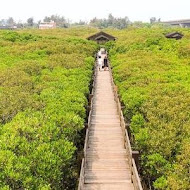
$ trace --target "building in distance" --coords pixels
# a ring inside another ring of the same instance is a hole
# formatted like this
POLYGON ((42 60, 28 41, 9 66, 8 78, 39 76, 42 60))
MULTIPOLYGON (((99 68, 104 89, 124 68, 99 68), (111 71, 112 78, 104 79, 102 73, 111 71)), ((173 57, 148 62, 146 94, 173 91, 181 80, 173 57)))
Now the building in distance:
POLYGON ((56 27, 56 23, 53 21, 49 21, 51 22, 41 22, 39 25, 39 29, 55 29, 56 27))
POLYGON ((13 30, 17 29, 17 26, 0 26, 0 29, 3 30, 13 30))
POLYGON ((182 20, 178 20, 168 21, 160 22, 163 24, 174 26, 177 26, 183 28, 190 28, 190 19, 186 19, 182 20))

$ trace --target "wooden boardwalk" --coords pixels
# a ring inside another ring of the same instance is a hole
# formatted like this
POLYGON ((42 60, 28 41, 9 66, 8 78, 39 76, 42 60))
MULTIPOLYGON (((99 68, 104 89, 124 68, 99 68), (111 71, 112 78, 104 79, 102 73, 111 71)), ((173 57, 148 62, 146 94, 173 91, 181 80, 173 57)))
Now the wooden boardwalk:
POLYGON ((97 71, 93 99, 92 103, 91 118, 88 131, 88 142, 86 148, 85 162, 84 173, 84 182, 83 189, 86 190, 134 190, 133 184, 131 181, 131 169, 129 165, 127 152, 125 146, 125 142, 120 122, 120 117, 117 108, 117 104, 114 98, 114 90, 112 84, 111 72, 107 71, 97 71))

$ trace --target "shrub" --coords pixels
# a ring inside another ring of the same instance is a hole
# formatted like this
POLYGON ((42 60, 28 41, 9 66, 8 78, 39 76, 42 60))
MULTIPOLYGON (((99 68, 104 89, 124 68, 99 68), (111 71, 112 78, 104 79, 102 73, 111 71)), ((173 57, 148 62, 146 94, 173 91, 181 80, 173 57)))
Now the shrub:
MULTIPOLYGON (((56 31, 47 35, 48 31, 39 31, 39 30, 0 32, 1 37, 2 35, 0 62, 4 63, 0 67, 0 159, 0 189, 57 189, 75 189, 78 177, 77 151, 81 146, 82 137, 86 113, 87 100, 94 62, 93 56, 97 48, 96 44, 83 39, 78 39, 73 40, 74 36, 72 29, 66 30, 65 29, 56 31)), ((80 35, 80 30, 77 34, 80 35)))
POLYGON ((115 82, 118 87, 121 100, 125 107, 124 112, 125 118, 130 124, 130 128, 132 139, 133 147, 137 149, 141 152, 140 164, 141 174, 145 181, 150 181, 152 187, 156 189, 170 189, 174 190, 181 189, 185 190, 190 188, 189 177, 189 157, 187 156, 190 149, 188 145, 189 137, 190 116, 189 115, 190 104, 189 67, 189 31, 182 29, 185 33, 185 37, 178 41, 165 38, 163 34, 173 30, 160 27, 155 29, 147 28, 124 30, 119 32, 115 32, 116 37, 118 34, 118 39, 114 45, 110 49, 110 53, 115 53, 111 58, 111 62, 113 69, 113 73, 115 82))

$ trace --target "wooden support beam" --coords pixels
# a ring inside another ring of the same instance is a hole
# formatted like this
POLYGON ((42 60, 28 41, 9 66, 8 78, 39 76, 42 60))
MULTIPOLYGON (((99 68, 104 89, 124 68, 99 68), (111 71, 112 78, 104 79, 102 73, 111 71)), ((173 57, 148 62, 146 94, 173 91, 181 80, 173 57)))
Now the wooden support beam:
POLYGON ((88 127, 88 123, 85 123, 84 125, 86 130, 88 127))
POLYGON ((125 125, 127 129, 129 128, 130 124, 131 123, 126 123, 125 125))
POLYGON ((125 123, 125 127, 127 131, 129 138, 130 140, 131 138, 130 127, 130 123, 125 123))
POLYGON ((115 92, 118 92, 118 88, 115 84, 114 87, 115 92))
POLYGON ((93 97, 93 94, 89 94, 89 105, 91 105, 91 101, 93 97))
POLYGON ((125 109, 125 106, 122 105, 121 108, 122 110, 125 109))
POLYGON ((138 170, 139 162, 139 151, 132 151, 132 157, 135 161, 137 168, 138 170))
POLYGON ((88 105, 86 109, 87 111, 88 114, 91 110, 91 105, 88 105))

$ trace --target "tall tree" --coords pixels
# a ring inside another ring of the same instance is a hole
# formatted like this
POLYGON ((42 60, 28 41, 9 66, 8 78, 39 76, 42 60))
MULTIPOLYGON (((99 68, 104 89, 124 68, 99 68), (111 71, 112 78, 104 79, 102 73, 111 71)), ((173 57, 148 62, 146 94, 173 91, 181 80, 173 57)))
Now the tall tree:
POLYGON ((34 19, 31 17, 27 19, 27 25, 31 27, 34 25, 34 19))
POLYGON ((11 26, 15 25, 15 21, 14 21, 13 17, 9 17, 7 21, 7 24, 11 26))
POLYGON ((107 21, 108 25, 108 26, 112 26, 114 23, 115 19, 113 15, 111 14, 109 14, 108 17, 107 21))
POLYGON ((152 24, 156 22, 156 17, 151 17, 150 20, 151 25, 152 24))
POLYGON ((103 28, 112 27, 120 29, 125 28, 130 24, 130 22, 128 18, 128 17, 121 18, 117 18, 115 17, 111 14, 109 14, 107 19, 97 19, 96 17, 90 21, 90 25, 100 28, 103 28))
POLYGON ((44 22, 48 22, 53 21, 57 23, 55 24, 59 27, 63 28, 67 28, 69 25, 69 21, 66 20, 65 17, 57 15, 52 15, 48 17, 47 15, 43 20, 44 22))

